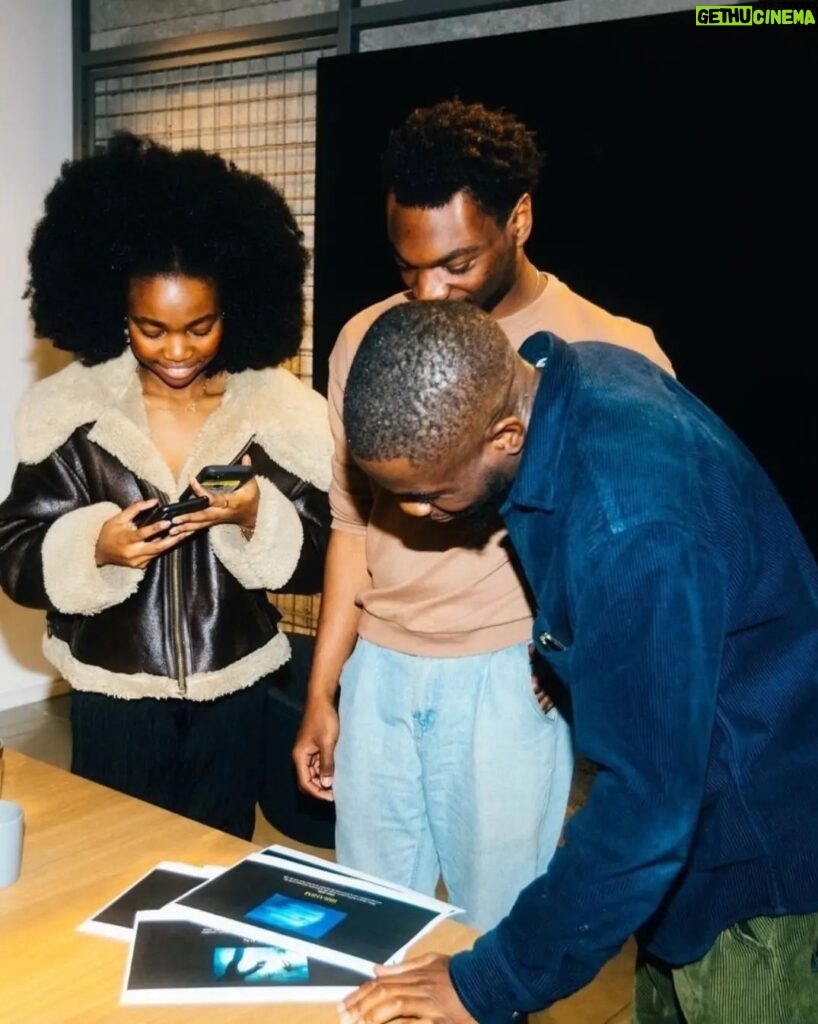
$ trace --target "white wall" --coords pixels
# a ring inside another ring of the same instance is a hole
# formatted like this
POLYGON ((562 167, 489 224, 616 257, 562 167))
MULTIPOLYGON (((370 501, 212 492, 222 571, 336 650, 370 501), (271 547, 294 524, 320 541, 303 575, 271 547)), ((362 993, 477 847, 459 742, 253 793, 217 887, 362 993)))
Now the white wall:
MULTIPOLYGON (((43 197, 58 173, 61 162, 72 155, 71 0, 0 0, 0 314, 4 339, 0 375, 0 493, 5 496, 14 469, 13 418, 20 396, 35 378, 52 371, 64 361, 46 343, 34 341, 23 296, 26 280, 26 254, 33 226, 41 214, 43 197)), ((0 593, 0 709, 41 699, 54 691, 53 671, 40 653, 43 613, 18 608, 0 593)))

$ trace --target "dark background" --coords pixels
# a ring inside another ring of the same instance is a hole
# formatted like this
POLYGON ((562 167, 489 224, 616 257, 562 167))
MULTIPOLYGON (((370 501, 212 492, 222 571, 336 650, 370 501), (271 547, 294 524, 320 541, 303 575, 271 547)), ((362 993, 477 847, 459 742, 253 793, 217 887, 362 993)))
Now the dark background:
POLYGON ((315 256, 315 384, 325 391, 327 356, 346 318, 402 287, 385 236, 378 161, 389 132, 414 108, 455 96, 512 111, 536 131, 547 162, 535 200, 535 232, 527 250, 533 261, 603 307, 651 325, 683 383, 717 411, 752 449, 779 486, 814 550, 818 551, 818 385, 810 295, 815 290, 816 168, 812 157, 818 33, 779 27, 728 30, 696 27, 692 10, 681 13, 323 59, 318 64, 318 163, 315 256))

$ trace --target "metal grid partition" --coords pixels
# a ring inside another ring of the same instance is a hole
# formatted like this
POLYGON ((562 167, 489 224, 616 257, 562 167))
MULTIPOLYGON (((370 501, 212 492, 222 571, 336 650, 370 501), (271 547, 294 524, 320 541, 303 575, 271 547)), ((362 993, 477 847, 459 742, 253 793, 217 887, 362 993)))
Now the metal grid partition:
MULTIPOLYGON (((103 147, 115 131, 123 128, 175 148, 199 147, 219 153, 242 168, 261 175, 282 190, 302 230, 308 248, 312 251, 314 230, 315 162, 315 67, 317 59, 333 50, 312 50, 247 59, 221 61, 200 65, 127 73, 112 73, 94 80, 91 148, 103 147)), ((308 273, 306 301, 307 325, 302 346, 289 368, 310 383, 312 375, 312 276, 308 273)))
MULTIPOLYGON (((335 49, 322 48, 143 70, 136 68, 115 69, 95 75, 89 123, 89 149, 101 148, 116 130, 125 129, 175 148, 199 147, 219 153, 242 168, 261 175, 281 189, 304 233, 307 247, 312 251, 314 234, 316 60, 335 49)), ((280 594, 274 598, 288 630, 310 633, 315 631, 319 599, 280 594)), ((312 274, 310 269, 306 286, 306 328, 300 352, 286 365, 309 384, 312 378, 312 274)))

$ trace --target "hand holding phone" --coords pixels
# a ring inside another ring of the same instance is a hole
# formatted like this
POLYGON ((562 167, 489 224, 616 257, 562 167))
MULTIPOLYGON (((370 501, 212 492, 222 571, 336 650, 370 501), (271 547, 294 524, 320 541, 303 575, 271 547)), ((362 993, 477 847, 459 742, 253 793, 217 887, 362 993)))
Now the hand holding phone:
POLYGON ((137 528, 144 527, 163 520, 171 520, 176 516, 191 512, 199 511, 207 507, 209 503, 207 497, 193 496, 175 502, 161 503, 144 510, 136 515, 132 521, 137 528))
MULTIPOLYGON (((98 566, 115 565, 136 569, 145 569, 155 558, 174 548, 184 538, 170 533, 169 528, 157 525, 178 514, 180 505, 190 510, 194 502, 157 503, 155 498, 137 501, 118 512, 102 524, 95 545, 95 561, 98 566)), ((195 508, 207 507, 209 501, 207 497, 196 496, 195 508)))
MULTIPOLYGON (((247 455, 256 435, 251 435, 242 448, 234 457, 230 464, 209 465, 202 468, 196 476, 196 483, 210 493, 220 495, 231 493, 253 477, 254 471, 247 455)), ((181 499, 192 498, 195 494, 193 487, 189 485, 181 495, 181 499)))
POLYGON ((249 539, 255 527, 260 494, 258 485, 255 481, 255 473, 247 453, 252 439, 245 446, 240 462, 224 465, 212 465, 203 468, 182 497, 194 494, 206 498, 209 504, 207 510, 195 515, 191 515, 171 528, 171 536, 188 533, 220 524, 237 524, 249 539))

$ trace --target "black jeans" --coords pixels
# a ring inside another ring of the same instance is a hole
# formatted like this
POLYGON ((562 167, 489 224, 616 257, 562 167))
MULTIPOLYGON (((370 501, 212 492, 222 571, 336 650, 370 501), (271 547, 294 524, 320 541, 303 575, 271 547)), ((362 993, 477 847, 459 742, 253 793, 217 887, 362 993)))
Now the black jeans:
POLYGON ((129 700, 83 691, 73 691, 71 700, 72 750, 71 770, 76 774, 245 839, 253 835, 256 803, 261 781, 264 710, 267 678, 237 692, 206 702, 148 698, 129 700))

